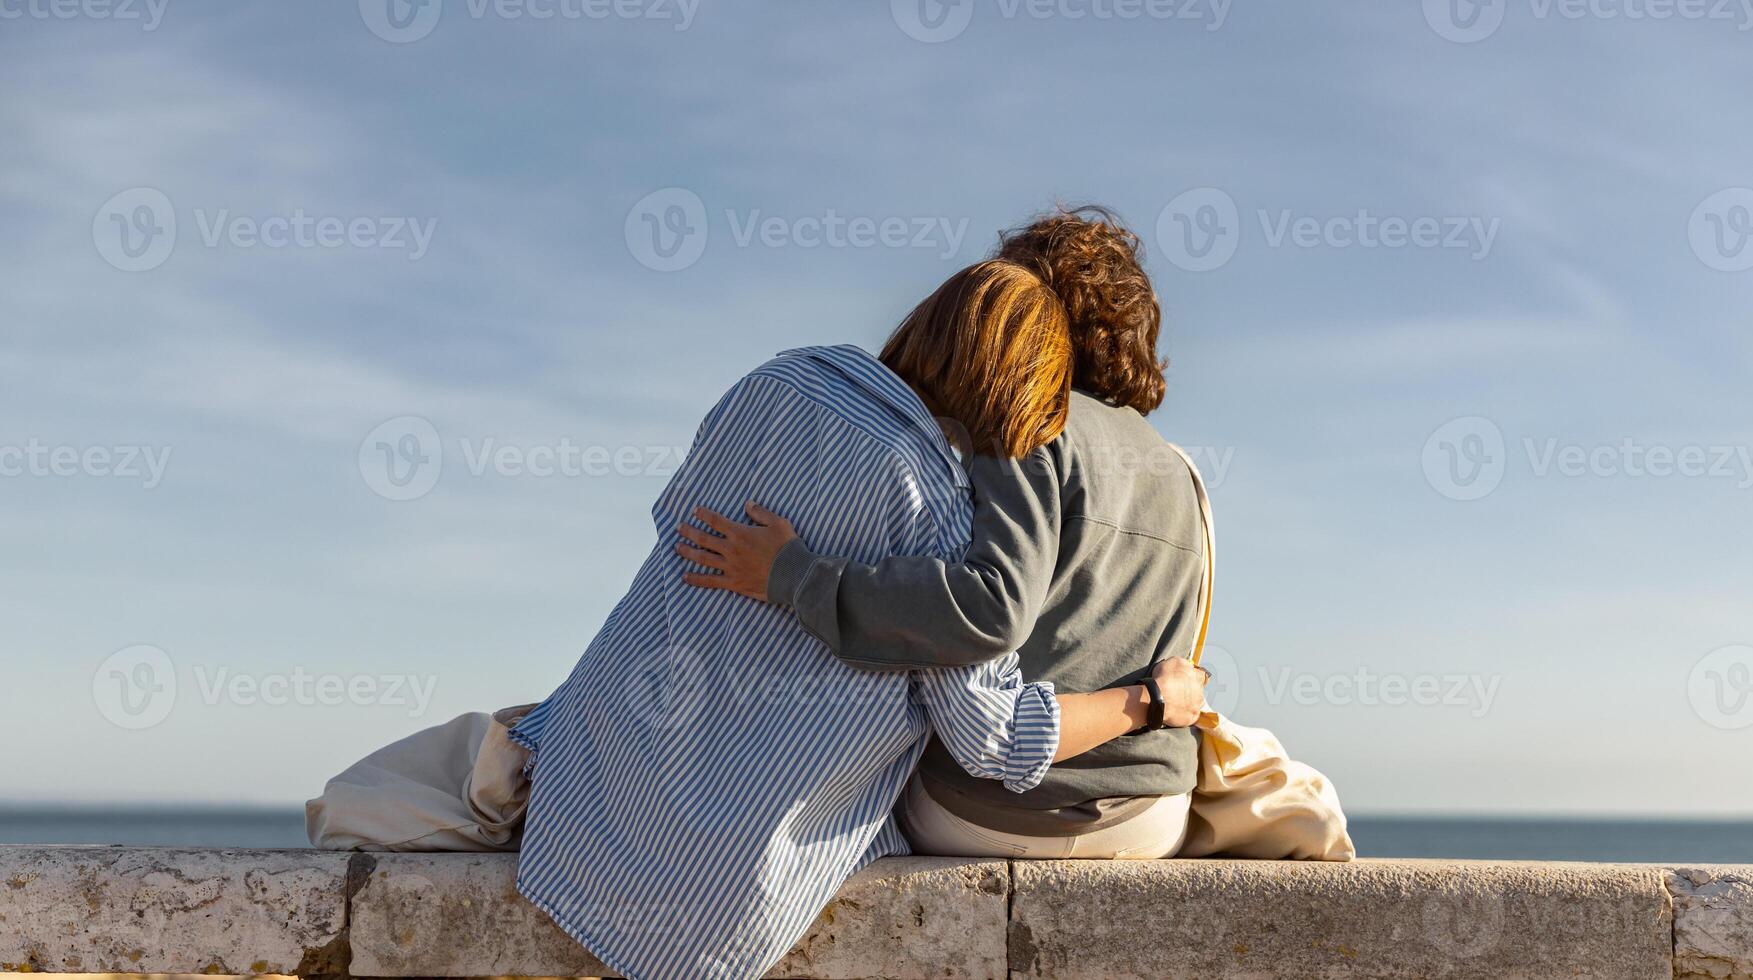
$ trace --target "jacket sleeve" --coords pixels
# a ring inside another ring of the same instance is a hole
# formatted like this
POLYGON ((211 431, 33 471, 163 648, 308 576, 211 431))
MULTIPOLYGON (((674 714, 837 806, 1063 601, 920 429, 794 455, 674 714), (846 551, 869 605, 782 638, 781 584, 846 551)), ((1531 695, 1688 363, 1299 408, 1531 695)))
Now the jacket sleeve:
POLYGON ((769 573, 768 599, 791 606, 804 626, 849 664, 880 669, 912 669, 979 664, 1016 650, 1031 635, 1057 564, 1062 516, 1060 443, 1055 442, 1019 460, 976 456, 969 468, 975 496, 971 543, 960 562, 929 557, 897 556, 869 565, 812 553, 800 538, 786 545, 769 573))
POLYGON ((913 698, 925 707, 937 737, 962 767, 975 777, 999 780, 1012 792, 1023 793, 1037 786, 1048 771, 1059 745, 1061 712, 1051 683, 1023 683, 1017 656, 1013 653, 975 666, 918 671, 913 678, 913 698))

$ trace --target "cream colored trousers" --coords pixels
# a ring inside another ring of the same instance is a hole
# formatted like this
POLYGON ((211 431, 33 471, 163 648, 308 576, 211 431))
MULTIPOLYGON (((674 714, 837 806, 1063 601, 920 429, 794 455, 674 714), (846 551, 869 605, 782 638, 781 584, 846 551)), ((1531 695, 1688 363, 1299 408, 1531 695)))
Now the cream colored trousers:
POLYGON ((916 775, 908 784, 901 808, 901 824, 916 853, 931 855, 1044 859, 1156 859, 1174 856, 1186 837, 1191 794, 1166 796, 1126 821, 1079 836, 1041 837, 1013 834, 981 827, 954 814, 937 804, 916 775))

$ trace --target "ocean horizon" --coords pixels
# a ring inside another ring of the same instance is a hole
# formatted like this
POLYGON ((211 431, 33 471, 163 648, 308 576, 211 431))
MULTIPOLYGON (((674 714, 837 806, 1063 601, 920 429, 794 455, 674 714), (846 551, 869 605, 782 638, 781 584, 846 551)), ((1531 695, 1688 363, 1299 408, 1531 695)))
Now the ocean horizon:
MULTIPOLYGON (((1688 863, 1753 863, 1753 818, 1723 818, 1434 815, 1359 814, 1350 818, 1349 825, 1360 857, 1688 863)), ((109 806, 48 804, 0 806, 0 845, 106 845, 223 848, 307 848, 301 808, 280 806, 109 806)))

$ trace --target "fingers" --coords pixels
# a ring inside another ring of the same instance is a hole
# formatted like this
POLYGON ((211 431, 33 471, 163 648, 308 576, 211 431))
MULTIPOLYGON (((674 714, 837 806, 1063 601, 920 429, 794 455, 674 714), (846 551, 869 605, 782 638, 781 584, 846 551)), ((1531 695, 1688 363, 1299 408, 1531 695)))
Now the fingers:
POLYGON ((743 526, 705 507, 696 507, 693 512, 694 517, 722 535, 729 536, 741 530, 743 526))
POLYGON ((745 512, 756 524, 766 526, 784 519, 754 501, 747 501, 744 506, 745 512))
POLYGON ((745 511, 751 519, 758 525, 782 528, 787 532, 792 532, 792 526, 788 520, 782 516, 753 501, 745 502, 745 511))
POLYGON ((727 567, 724 557, 717 553, 682 542, 675 545, 675 551, 684 558, 706 567, 723 570, 727 567))
POLYGON ((677 531, 684 539, 709 551, 725 546, 726 539, 689 524, 680 524, 677 531))

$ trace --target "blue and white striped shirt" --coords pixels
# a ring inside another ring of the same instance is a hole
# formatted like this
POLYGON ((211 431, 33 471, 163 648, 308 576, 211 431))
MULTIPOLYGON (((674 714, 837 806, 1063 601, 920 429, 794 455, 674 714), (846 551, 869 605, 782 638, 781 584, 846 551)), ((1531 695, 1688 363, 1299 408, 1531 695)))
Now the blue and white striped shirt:
POLYGON ((968 543, 972 509, 966 477, 929 412, 904 382, 863 350, 844 345, 783 353, 737 383, 703 421, 688 458, 651 510, 660 540, 566 682, 517 726, 512 736, 532 751, 532 790, 518 871, 518 890, 617 972, 629 978, 753 978, 785 955, 848 876, 874 858, 908 852, 890 812, 933 731, 967 770, 1022 792, 1039 783, 1057 748, 1060 718, 1050 684, 1023 684, 1014 654, 977 667, 911 672, 864 672, 845 666, 786 609, 681 581, 690 564, 674 553, 675 529, 697 504, 733 515, 751 498, 789 517, 813 551, 869 562, 900 553, 957 560, 968 543))

